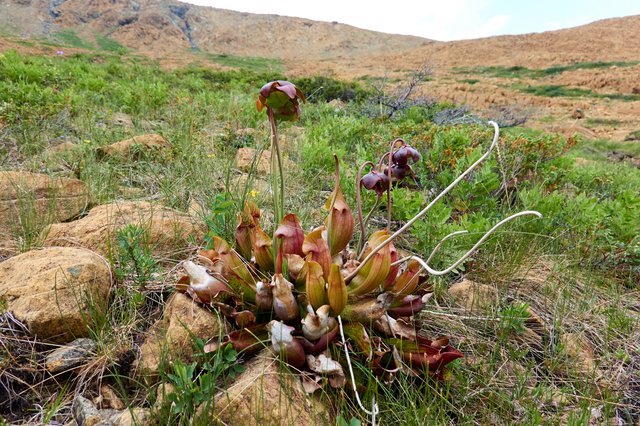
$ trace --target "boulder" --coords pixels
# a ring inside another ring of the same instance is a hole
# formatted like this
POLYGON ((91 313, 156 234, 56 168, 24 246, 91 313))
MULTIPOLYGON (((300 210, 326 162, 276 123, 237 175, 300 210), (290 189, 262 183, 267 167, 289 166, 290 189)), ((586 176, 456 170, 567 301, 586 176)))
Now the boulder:
POLYGON ((498 293, 496 288, 483 284, 477 283, 466 279, 449 287, 449 294, 453 300, 467 311, 474 312, 482 312, 486 307, 497 303, 498 299, 498 293))
POLYGON ((20 171, 0 171, 0 241, 6 239, 8 235, 15 234, 41 226, 60 221, 65 221, 78 215, 86 208, 88 201, 88 192, 84 183, 78 179, 53 177, 47 175, 20 171))
POLYGON ((201 241, 204 235, 205 225, 186 214, 164 207, 151 204, 147 202, 134 202, 128 201, 97 206, 90 211, 86 217, 72 222, 54 224, 50 226, 45 244, 63 246, 78 246, 87 248, 106 255, 112 254, 117 244, 116 238, 118 230, 129 224, 141 226, 148 232, 149 243, 154 253, 160 255, 172 253, 183 248, 189 244, 189 240, 201 241))
POLYGON ((106 307, 111 284, 111 272, 107 261, 97 254, 86 249, 62 247, 51 247, 45 249, 29 251, 0 263, 0 300, 15 317, 27 326, 33 335, 60 343, 66 343, 78 337, 86 337, 93 315, 106 307))
POLYGON ((205 340, 216 336, 222 332, 220 319, 212 312, 200 306, 187 295, 180 293, 176 293, 167 301, 163 318, 155 323, 149 330, 146 338, 140 348, 140 355, 137 361, 137 371, 151 382, 155 380, 162 365, 178 359, 186 363, 193 361, 194 351, 194 339, 199 338, 205 340))
POLYGON ((134 158, 143 153, 144 152, 148 153, 154 151, 171 150, 171 144, 162 136, 158 134, 145 134, 117 142, 110 145, 104 146, 97 149, 98 153, 103 156, 110 157, 117 156, 127 158, 134 158))
MULTIPOLYGON (((266 175, 270 173, 271 155, 271 150, 263 150, 258 158, 258 152, 253 148, 245 148, 247 147, 238 149, 235 159, 236 166, 241 172, 250 173, 253 165, 253 172, 262 175, 266 175)), ((288 172, 297 169, 297 165, 284 155, 282 155, 283 171, 288 172)))
MULTIPOLYGON (((304 390, 299 377, 293 373, 285 366, 268 350, 264 350, 247 363, 244 370, 237 378, 235 382, 222 393, 217 395, 215 399, 215 408, 211 415, 216 423, 235 425, 273 425, 294 424, 309 425, 330 424, 328 410, 321 402, 307 395, 304 390)), ((206 410, 200 410, 200 416, 204 414, 206 410)))
POLYGON ((46 357, 45 366, 50 373, 55 374, 74 369, 85 364, 92 356, 97 346, 95 342, 88 338, 79 338, 66 345, 56 349, 46 357))

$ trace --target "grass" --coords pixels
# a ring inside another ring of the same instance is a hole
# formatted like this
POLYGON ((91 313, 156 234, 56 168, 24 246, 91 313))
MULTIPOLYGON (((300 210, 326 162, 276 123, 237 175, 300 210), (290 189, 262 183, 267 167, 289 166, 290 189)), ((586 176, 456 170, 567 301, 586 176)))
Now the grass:
POLYGON ((613 61, 609 62, 599 61, 593 62, 580 62, 564 65, 554 65, 550 67, 534 69, 522 66, 513 66, 509 67, 501 66, 476 67, 472 68, 457 68, 455 72, 461 74, 479 74, 493 77, 519 79, 527 78, 538 79, 554 76, 562 73, 567 72, 585 69, 596 69, 616 67, 628 67, 638 65, 640 61, 613 61))
POLYGON ((590 118, 590 117, 586 119, 586 122, 588 126, 602 126, 613 127, 621 125, 622 123, 621 121, 616 119, 598 118, 590 118))
POLYGON ((97 45, 100 50, 111 52, 122 53, 126 53, 127 49, 123 45, 107 36, 98 33, 94 33, 94 37, 97 45))
POLYGON ((519 91, 537 96, 554 97, 567 97, 574 98, 583 97, 604 99, 628 101, 635 101, 640 100, 640 95, 632 94, 611 93, 605 94, 594 92, 589 89, 578 88, 559 85, 527 85, 515 84, 511 87, 519 91))
POLYGON ((53 35, 53 39, 54 39, 67 46, 91 50, 95 49, 95 46, 91 43, 79 37, 74 30, 62 30, 57 32, 53 35))
MULTIPOLYGON (((463 228, 470 234, 447 242, 434 264, 442 267, 470 247, 489 228, 508 213, 523 209, 539 209, 545 219, 516 221, 494 236, 462 267, 447 276, 428 280, 432 293, 421 321, 426 336, 448 335, 467 357, 454 363, 445 382, 401 377, 392 384, 383 384, 361 368, 355 368, 367 408, 375 395, 382 424, 580 424, 621 420, 637 423, 638 375, 640 368, 639 327, 640 225, 638 218, 640 171, 628 164, 611 162, 606 153, 623 150, 640 156, 640 147, 604 141, 587 142, 516 128, 501 135, 501 164, 494 156, 441 202, 396 245, 426 257, 440 237, 463 228), (465 278, 494 288, 497 300, 469 311, 448 292, 450 285, 465 278), (576 335, 592 354, 594 366, 585 369, 585 356, 574 352, 566 335, 576 335)), ((282 77, 280 64, 253 58, 214 57, 239 70, 217 71, 195 66, 166 71, 152 61, 108 52, 53 57, 26 56, 9 50, 0 63, 0 103, 3 115, 0 151, 0 170, 18 169, 80 179, 87 185, 91 207, 121 199, 146 199, 184 212, 193 211, 214 232, 232 242, 236 223, 235 212, 247 196, 269 212, 271 200, 266 192, 249 191, 234 182, 241 174, 234 165, 236 149, 248 145, 262 149, 268 142, 268 128, 254 106, 256 92, 266 80, 282 77), (149 131, 160 133, 172 143, 169 152, 142 155, 134 161, 99 157, 97 148, 149 131), (54 155, 48 149, 63 137, 75 142, 75 149, 54 155), (130 129, 111 124, 115 111, 130 114, 134 126, 130 129)), ((394 227, 411 217, 487 147, 490 132, 483 126, 439 127, 430 121, 438 107, 413 109, 395 121, 373 120, 358 113, 357 96, 340 111, 322 101, 306 103, 297 126, 282 124, 287 156, 297 165, 287 170, 287 209, 296 211, 305 230, 323 221, 323 206, 333 182, 333 152, 341 158, 343 194, 353 208, 355 165, 383 154, 390 140, 401 136, 421 152, 424 158, 414 167, 419 185, 394 191, 394 227)), ((0 364, 12 366, 0 373, 0 379, 12 384, 16 393, 29 396, 18 416, 1 407, 0 415, 15 423, 36 415, 62 423, 68 421, 70 401, 76 391, 96 397, 99 381, 111 384, 129 406, 153 407, 156 388, 128 371, 134 356, 129 349, 139 345, 151 324, 158 319, 179 275, 178 263, 195 253, 192 247, 174 247, 172 254, 155 255, 142 226, 121 229, 110 262, 117 272, 107 314, 93 322, 92 335, 101 348, 93 366, 64 392, 46 372, 28 370, 51 348, 34 340, 4 312, 0 317, 0 364), (18 353, 21 363, 5 363, 18 353), (19 380, 39 385, 20 388, 19 380)), ((223 387, 230 361, 225 358, 192 370, 163 370, 163 377, 181 372, 193 380, 178 400, 186 412, 195 409, 192 400, 211 397, 223 387)), ((322 394, 335 402, 331 412, 346 420, 366 421, 348 387, 338 390, 325 389, 322 394)), ((38 247, 49 215, 31 215, 29 229, 12 231, 16 240, 23 232, 32 236, 22 250, 38 247)), ((156 411, 158 422, 181 421, 169 403, 156 411)), ((337 96, 355 87, 317 78, 307 82, 330 86, 337 96)), ((374 213, 374 224, 385 220, 385 210, 374 213)), ((365 208, 373 206, 374 196, 364 194, 365 208)), ((254 183, 265 178, 253 175, 254 183)))
POLYGON ((243 57, 225 54, 213 54, 205 52, 200 52, 202 57, 209 62, 231 68, 235 68, 250 71, 265 71, 277 73, 281 73, 284 69, 284 66, 281 60, 272 58, 250 57, 243 57))

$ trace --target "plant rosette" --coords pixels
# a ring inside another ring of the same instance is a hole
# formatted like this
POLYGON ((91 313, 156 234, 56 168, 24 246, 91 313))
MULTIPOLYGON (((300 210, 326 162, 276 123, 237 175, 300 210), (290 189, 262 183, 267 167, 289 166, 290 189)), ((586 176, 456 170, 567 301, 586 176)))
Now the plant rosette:
MULTIPOLYGON (((369 231, 361 210, 361 188, 375 192, 379 201, 386 193, 388 215, 391 209, 391 189, 399 182, 414 175, 410 164, 420 161, 420 153, 400 139, 391 142, 390 149, 377 163, 365 162, 357 176, 357 209, 359 238, 355 238, 356 220, 340 188, 338 162, 336 157, 335 186, 325 205, 326 217, 323 224, 306 233, 295 214, 282 215, 271 235, 262 228, 260 208, 249 200, 238 214, 234 244, 229 243, 218 237, 213 238, 211 249, 199 252, 196 263, 189 261, 184 262, 185 275, 178 282, 177 289, 187 293, 197 301, 218 310, 233 326, 229 333, 208 343, 204 350, 212 352, 229 345, 241 355, 248 356, 268 346, 304 378, 307 390, 313 391, 325 383, 335 388, 345 385, 345 371, 350 369, 350 356, 356 357, 384 383, 392 382, 398 374, 442 378, 447 364, 464 356, 445 336, 432 340, 422 335, 416 320, 428 297, 427 276, 446 274, 463 262, 499 227, 516 217, 540 214, 532 211, 521 212, 505 219, 492 228, 460 259, 444 270, 435 270, 428 264, 442 244, 437 245, 427 261, 415 256, 400 259, 393 243, 396 237, 427 213, 429 209, 488 156, 497 144, 499 129, 493 122, 494 138, 489 150, 393 235, 388 228, 369 231), (361 176, 367 166, 371 171, 361 176)), ((272 131, 272 150, 278 152, 276 119, 296 120, 300 113, 298 100, 305 97, 292 83, 277 80, 262 87, 257 103, 259 111, 266 108, 272 131)), ((274 161, 272 174, 281 173, 274 161)), ((443 240, 464 232, 458 231, 443 240)))

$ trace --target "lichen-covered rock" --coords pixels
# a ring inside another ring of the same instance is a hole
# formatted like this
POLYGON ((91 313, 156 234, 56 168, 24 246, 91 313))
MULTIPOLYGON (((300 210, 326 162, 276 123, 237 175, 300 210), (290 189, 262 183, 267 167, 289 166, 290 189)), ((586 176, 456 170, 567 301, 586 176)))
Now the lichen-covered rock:
POLYGON ((80 395, 79 395, 74 398, 72 405, 72 414, 76 425, 81 426, 94 426, 105 420, 104 419, 100 412, 90 400, 80 395))
POLYGON ((96 349, 96 343, 92 340, 88 338, 79 338, 64 346, 58 348, 48 355, 45 361, 45 366, 50 373, 55 374, 73 369, 85 364, 91 357, 96 349))
POLYGON ((149 329, 148 334, 140 349, 140 354, 137 364, 138 372, 149 381, 155 381, 161 365, 179 359, 185 362, 192 362, 194 353, 194 338, 207 339, 217 336, 221 331, 221 320, 209 310, 203 308, 183 293, 175 293, 169 300, 166 305, 163 319, 159 320, 149 329))
POLYGON ((53 177, 47 175, 20 171, 0 171, 0 241, 11 235, 19 235, 28 226, 39 226, 60 221, 65 221, 78 215, 86 208, 88 201, 88 192, 84 183, 77 179, 53 177))
MULTIPOLYGON (((318 400, 308 396, 305 392, 298 376, 289 371, 268 349, 260 353, 245 365, 245 371, 239 375, 236 381, 224 392, 216 396, 214 408, 211 415, 216 423, 235 425, 284 425, 288 424, 311 425, 317 425, 330 424, 327 408, 318 400)), ((200 416, 207 414, 200 409, 200 416)))
POLYGON ((171 150, 171 145, 163 136, 156 134, 144 134, 146 135, 141 135, 98 148, 98 154, 108 157, 119 156, 117 157, 132 158, 145 152, 171 150))
POLYGON ((96 253, 81 248, 51 247, 40 250, 33 250, 14 257, 0 263, 0 299, 18 320, 26 324, 32 334, 40 338, 62 343, 68 342, 78 337, 88 336, 88 327, 93 314, 105 309, 111 284, 111 272, 107 261, 96 253))
POLYGON ((116 237, 118 230, 129 224, 137 225, 148 231, 149 243, 154 253, 160 255, 171 253, 188 245, 190 240, 199 241, 203 238, 205 225, 188 215, 171 209, 146 202, 120 202, 98 206, 92 209, 86 217, 72 222, 54 224, 50 226, 45 244, 63 246, 78 246, 87 248, 106 255, 111 255, 117 244, 116 237))

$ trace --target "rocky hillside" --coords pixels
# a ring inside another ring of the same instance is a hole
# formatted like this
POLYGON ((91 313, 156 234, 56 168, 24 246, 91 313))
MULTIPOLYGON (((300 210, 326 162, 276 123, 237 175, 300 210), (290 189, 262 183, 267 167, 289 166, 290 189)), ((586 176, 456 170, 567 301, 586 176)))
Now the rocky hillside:
MULTIPOLYGON (((541 33, 449 42, 440 42, 417 37, 387 34, 360 29, 336 22, 323 22, 272 15, 249 14, 167 0, 5 0, 0 7, 0 34, 23 38, 51 39, 62 45, 88 49, 124 47, 159 60, 169 68, 195 62, 208 66, 245 66, 249 57, 254 67, 282 72, 291 77, 313 74, 323 74, 346 78, 389 75, 401 78, 425 62, 432 66, 435 78, 422 88, 425 93, 470 106, 481 111, 515 106, 528 112, 530 125, 568 134, 577 132, 587 137, 606 137, 622 140, 640 127, 640 15, 604 20, 580 27, 541 33)), ((0 49, 15 48, 23 50, 30 48, 15 38, 0 40, 0 49)))

